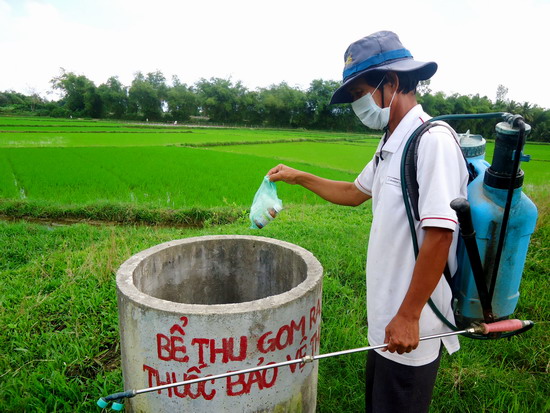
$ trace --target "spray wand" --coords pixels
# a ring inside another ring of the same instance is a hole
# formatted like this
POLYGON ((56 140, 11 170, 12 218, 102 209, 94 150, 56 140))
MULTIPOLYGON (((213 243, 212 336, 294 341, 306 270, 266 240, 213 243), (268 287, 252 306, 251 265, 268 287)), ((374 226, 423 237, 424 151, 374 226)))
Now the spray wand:
MULTIPOLYGON (((100 398, 96 404, 101 408, 107 408, 112 401, 111 409, 118 411, 122 410, 123 406, 122 401, 127 398, 131 398, 141 394, 182 386, 189 385, 206 381, 211 381, 232 376, 270 369, 296 364, 311 363, 316 360, 332 357, 385 348, 388 344, 382 344, 371 346, 351 349, 317 355, 308 355, 301 358, 235 371, 193 379, 147 388, 116 393, 100 398)), ((528 320, 523 320, 514 319, 510 320, 505 320, 492 323, 475 323, 463 330, 458 331, 454 331, 422 337, 418 340, 422 341, 451 336, 465 334, 480 334, 485 335, 493 333, 509 332, 532 327, 534 323, 528 320)))

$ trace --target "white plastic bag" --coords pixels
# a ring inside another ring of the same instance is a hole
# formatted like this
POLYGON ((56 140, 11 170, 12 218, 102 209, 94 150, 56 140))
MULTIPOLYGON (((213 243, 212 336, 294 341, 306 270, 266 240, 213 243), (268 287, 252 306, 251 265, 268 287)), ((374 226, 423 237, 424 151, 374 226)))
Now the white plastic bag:
POLYGON ((282 202, 278 197, 275 183, 270 181, 267 176, 263 179, 262 183, 256 193, 250 210, 250 214, 251 228, 257 229, 261 229, 274 219, 281 210, 283 209, 282 202))

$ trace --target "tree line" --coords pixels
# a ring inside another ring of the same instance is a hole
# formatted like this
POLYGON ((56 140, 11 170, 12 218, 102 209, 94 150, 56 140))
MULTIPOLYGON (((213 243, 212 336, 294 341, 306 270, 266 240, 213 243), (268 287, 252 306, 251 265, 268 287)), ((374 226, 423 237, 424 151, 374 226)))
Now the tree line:
MULTIPOLYGON (((56 101, 44 99, 36 93, 24 94, 11 91, 0 92, 0 114, 25 114, 66 118, 71 117, 159 122, 206 122, 225 125, 284 128, 294 128, 354 132, 364 132, 365 128, 356 117, 349 105, 329 105, 330 98, 340 82, 314 79, 306 90, 290 86, 285 82, 254 90, 247 89, 240 81, 218 78, 202 79, 192 85, 187 85, 174 76, 169 84, 162 72, 136 73, 130 86, 123 85, 117 76, 110 77, 106 82, 97 86, 84 75, 68 72, 62 69, 60 74, 51 80, 52 88, 60 93, 62 97, 56 101)), ((501 84, 497 91, 497 98, 494 103, 487 96, 454 94, 448 96, 441 92, 432 93, 428 80, 419 85, 417 96, 425 111, 433 116, 456 113, 508 112, 521 114, 532 127, 529 140, 550 142, 550 110, 526 102, 522 104, 506 98, 507 89, 501 84)), ((469 130, 489 138, 494 136, 494 120, 453 122, 454 127, 460 132, 469 130)))

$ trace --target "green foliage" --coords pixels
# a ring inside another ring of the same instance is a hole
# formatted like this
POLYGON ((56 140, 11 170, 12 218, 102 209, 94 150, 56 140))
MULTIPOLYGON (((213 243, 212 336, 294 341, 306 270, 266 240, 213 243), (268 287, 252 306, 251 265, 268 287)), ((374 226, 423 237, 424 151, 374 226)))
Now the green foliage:
POLYGON ((217 123, 238 123, 241 119, 239 114, 241 97, 246 94, 246 89, 240 81, 235 84, 229 79, 211 78, 210 80, 202 79, 196 84, 199 105, 201 109, 201 113, 217 123))
POLYGON ((129 116, 144 120, 158 120, 162 119, 162 105, 163 101, 166 97, 167 89, 164 83, 165 79, 163 75, 159 72, 152 73, 148 73, 146 77, 141 72, 137 72, 128 93, 129 109, 129 116))
POLYGON ((27 113, 35 115, 41 115, 45 110, 49 113, 58 106, 47 102, 43 99, 35 92, 31 92, 31 95, 26 95, 12 91, 6 91, 4 92, 0 92, 0 114, 25 114, 27 113))
POLYGON ((167 92, 167 96, 168 112, 174 121, 188 121, 192 115, 198 115, 197 106, 197 98, 192 88, 191 88, 186 85, 181 83, 177 77, 174 77, 173 83, 174 83, 173 87, 169 88, 167 92))
POLYGON ((341 105, 335 106, 329 104, 333 93, 340 86, 339 82, 333 81, 324 81, 319 79, 312 81, 306 95, 306 105, 308 118, 309 122, 307 127, 315 129, 326 130, 336 129, 337 130, 363 130, 362 126, 353 112, 350 108, 350 105, 341 105))
MULTIPOLYGON (((104 84, 97 87, 87 78, 61 69, 61 74, 50 81, 54 88, 60 90, 65 96, 58 102, 45 102, 36 93, 26 96, 12 92, 0 93, 0 113, 31 113, 56 117, 85 117, 179 122, 198 121, 225 125, 275 127, 364 132, 365 128, 354 114, 349 104, 329 106, 330 98, 341 82, 314 79, 306 90, 290 86, 285 82, 250 91, 239 81, 219 78, 201 79, 192 86, 181 83, 176 75, 172 80, 172 85, 168 85, 164 76, 160 71, 145 74, 137 72, 129 88, 121 84, 117 77, 112 77, 104 84)), ((533 128, 528 140, 550 142, 550 111, 525 102, 521 104, 506 99, 507 90, 505 86, 499 85, 495 104, 487 96, 454 94, 447 97, 443 92, 432 93, 429 80, 420 82, 417 89, 417 98, 429 115, 507 112, 522 115, 533 128)), ((460 120, 453 125, 460 133, 470 130, 487 138, 494 138, 494 123, 490 120, 460 120)))
POLYGON ((83 75, 77 75, 72 72, 67 72, 61 68, 61 74, 57 77, 53 78, 51 82, 54 89, 60 90, 65 96, 61 99, 61 103, 68 111, 76 116, 93 117, 102 117, 102 108, 103 102, 98 94, 94 83, 83 75))
POLYGON ((265 122, 267 125, 277 127, 298 127, 304 125, 306 116, 305 111, 306 107, 304 94, 300 91, 290 87, 285 81, 278 85, 273 85, 260 91, 260 99, 263 105, 265 122))
POLYGON ((103 115, 108 118, 121 119, 124 117, 128 109, 128 101, 127 88, 121 83, 117 77, 110 77, 106 82, 98 87, 98 93, 103 103, 103 115))

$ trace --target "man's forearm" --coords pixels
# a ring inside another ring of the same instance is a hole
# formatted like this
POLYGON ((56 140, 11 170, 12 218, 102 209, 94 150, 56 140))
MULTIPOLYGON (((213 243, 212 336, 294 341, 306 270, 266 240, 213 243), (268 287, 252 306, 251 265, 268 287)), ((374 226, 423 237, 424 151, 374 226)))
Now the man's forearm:
POLYGON ((355 206, 359 205, 371 197, 358 190, 353 182, 336 181, 323 178, 304 172, 302 172, 298 178, 297 183, 309 190, 315 193, 319 196, 328 201, 336 204, 350 206, 355 206))
POLYGON ((327 201, 337 204, 351 206, 356 206, 361 204, 372 197, 363 193, 351 182, 329 180, 312 174, 289 167, 283 164, 279 164, 268 172, 269 179, 274 182, 281 181, 291 184, 298 184, 313 192, 327 201))

